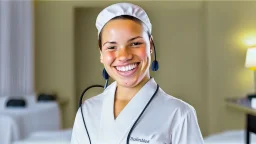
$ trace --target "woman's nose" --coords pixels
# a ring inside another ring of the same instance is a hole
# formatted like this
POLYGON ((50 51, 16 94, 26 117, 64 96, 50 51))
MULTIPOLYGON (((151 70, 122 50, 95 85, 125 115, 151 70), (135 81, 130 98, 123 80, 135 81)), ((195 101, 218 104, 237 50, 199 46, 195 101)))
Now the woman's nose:
POLYGON ((132 55, 127 48, 120 48, 117 52, 117 59, 120 61, 126 61, 132 59, 132 55))

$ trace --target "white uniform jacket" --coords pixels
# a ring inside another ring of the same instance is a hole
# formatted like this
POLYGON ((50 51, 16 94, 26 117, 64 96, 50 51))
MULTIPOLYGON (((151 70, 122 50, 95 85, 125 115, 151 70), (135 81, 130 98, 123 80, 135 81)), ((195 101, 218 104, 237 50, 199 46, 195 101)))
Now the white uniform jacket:
MULTIPOLYGON (((129 144, 202 144, 204 143, 198 123, 195 110, 192 106, 174 97, 167 94, 160 88, 159 88, 158 92, 145 111, 134 128, 129 139, 129 144)), ((116 82, 114 82, 100 94, 85 101, 83 105, 83 113, 85 121, 89 134, 91 140, 91 144, 126 144, 128 134, 131 128, 154 93, 157 87, 157 84, 152 77, 131 100, 121 112, 115 120, 114 117, 114 99, 116 87, 116 82)), ((83 122, 81 113, 79 109, 76 115, 72 135, 71 144, 90 144, 83 122)))

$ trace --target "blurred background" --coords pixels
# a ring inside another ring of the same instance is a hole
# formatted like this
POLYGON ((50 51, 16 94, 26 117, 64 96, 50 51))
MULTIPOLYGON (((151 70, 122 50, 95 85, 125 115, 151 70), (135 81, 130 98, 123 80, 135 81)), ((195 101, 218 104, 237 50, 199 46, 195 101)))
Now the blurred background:
MULTIPOLYGON (((10 124, 9 139, 4 142, 26 144, 33 140, 42 141, 43 137, 55 136, 55 143, 62 139, 62 144, 68 141, 78 107, 78 102, 83 89, 93 84, 104 84, 104 80, 101 76, 103 67, 99 60, 100 56, 97 44, 97 31, 95 25, 97 15, 104 7, 120 1, 90 1, 86 0, 74 1, 56 1, 0 0, 0 37, 0 97, 3 107, 0 112, 10 124), (22 108, 10 105, 12 112, 7 112, 6 104, 10 99, 15 100, 23 98, 28 106, 36 112, 27 111, 22 108), (10 115, 21 109, 26 116, 37 117, 32 128, 26 130, 26 136, 21 129, 26 129, 26 124, 19 122, 25 118, 19 114, 10 115), (15 138, 13 132, 17 130, 19 133, 15 138)), ((144 8, 148 14, 153 27, 152 31, 157 52, 157 57, 161 67, 158 72, 151 72, 151 74, 163 89, 169 94, 185 101, 192 105, 196 110, 200 127, 204 138, 215 144, 223 138, 218 135, 229 133, 235 134, 229 138, 225 137, 225 142, 239 137, 241 142, 245 142, 244 130, 248 127, 247 118, 248 111, 252 114, 256 112, 250 106, 246 108, 230 102, 226 99, 242 99, 255 95, 256 72, 255 74, 256 60, 255 47, 256 41, 256 1, 147 1, 142 0, 138 1, 124 1, 137 4, 144 8)), ((86 99, 94 96, 103 90, 97 89, 86 93, 86 99)), ((6 133, 1 124, 0 118, 0 134, 6 133)))

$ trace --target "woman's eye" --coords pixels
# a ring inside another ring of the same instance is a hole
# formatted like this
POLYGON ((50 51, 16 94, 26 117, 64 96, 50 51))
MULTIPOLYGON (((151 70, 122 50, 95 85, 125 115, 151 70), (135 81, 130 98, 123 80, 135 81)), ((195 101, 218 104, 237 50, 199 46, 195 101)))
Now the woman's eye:
POLYGON ((137 46, 143 44, 139 42, 135 42, 131 44, 133 46, 137 46))
POLYGON ((106 49, 112 50, 115 49, 115 46, 111 46, 106 49))

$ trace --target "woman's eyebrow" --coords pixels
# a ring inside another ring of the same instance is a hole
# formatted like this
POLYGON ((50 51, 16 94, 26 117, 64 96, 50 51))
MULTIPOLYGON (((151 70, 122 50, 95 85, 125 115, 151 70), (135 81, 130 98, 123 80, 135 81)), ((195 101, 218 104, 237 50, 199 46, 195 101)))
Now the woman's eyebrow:
MULTIPOLYGON (((141 36, 138 36, 134 37, 128 40, 128 42, 132 41, 138 38, 143 38, 141 36)), ((108 41, 104 43, 103 46, 108 43, 113 44, 117 44, 117 42, 113 41, 108 41)))
POLYGON ((103 46, 108 43, 112 44, 116 44, 116 42, 112 41, 108 41, 104 43, 103 46))
POLYGON ((143 38, 141 36, 137 36, 137 37, 132 38, 128 40, 128 42, 132 41, 138 38, 143 38))

